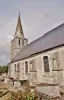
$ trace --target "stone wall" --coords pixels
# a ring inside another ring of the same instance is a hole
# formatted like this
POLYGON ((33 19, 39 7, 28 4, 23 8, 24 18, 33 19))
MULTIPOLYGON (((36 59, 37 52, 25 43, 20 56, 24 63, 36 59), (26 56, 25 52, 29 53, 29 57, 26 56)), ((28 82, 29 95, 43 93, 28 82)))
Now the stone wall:
POLYGON ((39 83, 40 82, 54 84, 52 83, 56 84, 64 80, 64 70, 63 65, 64 67, 64 60, 63 62, 64 58, 64 47, 59 47, 45 52, 43 52, 38 54, 26 59, 12 63, 10 68, 11 70, 11 76, 15 78, 16 73, 15 72, 14 65, 20 63, 20 75, 19 79, 22 80, 24 79, 25 80, 29 79, 27 80, 34 82, 38 82, 39 83), (44 68, 43 59, 44 56, 48 56, 49 62, 49 67, 50 71, 48 72, 44 72, 44 68), (29 62, 28 63, 28 74, 25 73, 25 61, 29 62), (31 71, 32 66, 30 62, 34 60, 35 61, 34 68, 35 66, 35 70, 33 71, 31 71))
POLYGON ((11 41, 11 59, 12 59, 19 53, 22 48, 28 44, 28 39, 24 38, 26 37, 21 38, 19 37, 20 38, 17 37, 15 38, 11 41), (20 41, 20 46, 19 43, 19 39, 20 41))

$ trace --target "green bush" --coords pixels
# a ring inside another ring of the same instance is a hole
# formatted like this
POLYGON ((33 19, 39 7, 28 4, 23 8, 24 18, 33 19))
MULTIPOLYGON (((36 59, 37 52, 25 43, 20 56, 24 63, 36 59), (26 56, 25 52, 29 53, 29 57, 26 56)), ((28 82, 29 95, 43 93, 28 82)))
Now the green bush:
POLYGON ((11 92, 11 94, 10 98, 6 99, 9 100, 40 100, 36 92, 24 91, 19 91, 17 92, 11 92))
POLYGON ((8 66, 0 66, 0 74, 5 73, 9 72, 8 71, 8 66))

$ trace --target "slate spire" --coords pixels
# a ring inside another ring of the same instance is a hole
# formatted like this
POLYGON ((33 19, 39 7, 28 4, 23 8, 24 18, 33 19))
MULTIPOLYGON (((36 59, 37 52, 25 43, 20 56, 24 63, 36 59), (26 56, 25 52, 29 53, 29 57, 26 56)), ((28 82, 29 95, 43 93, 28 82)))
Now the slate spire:
POLYGON ((15 36, 13 37, 20 37, 20 38, 24 37, 22 26, 20 17, 20 13, 19 13, 17 25, 15 33, 15 36))

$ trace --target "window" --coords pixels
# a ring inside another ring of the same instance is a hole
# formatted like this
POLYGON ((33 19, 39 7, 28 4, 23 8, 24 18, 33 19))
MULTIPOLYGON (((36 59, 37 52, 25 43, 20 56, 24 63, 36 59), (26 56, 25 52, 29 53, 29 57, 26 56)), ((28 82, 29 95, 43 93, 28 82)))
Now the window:
POLYGON ((18 63, 17 66, 17 72, 20 72, 20 63, 18 63))
POLYGON ((49 72, 49 64, 48 57, 46 56, 43 57, 44 66, 44 70, 45 72, 49 72))
POLYGON ((15 73, 16 71, 16 63, 15 65, 15 73))
POLYGON ((59 67, 60 63, 59 65, 60 60, 59 62, 59 56, 58 52, 56 52, 53 54, 52 63, 53 67, 52 70, 59 70, 59 67))
POLYGON ((20 38, 19 40, 19 46, 20 44, 20 38))
POLYGON ((28 74, 28 62, 26 60, 25 65, 25 73, 28 74))
POLYGON ((31 66, 31 71, 36 71, 36 67, 35 60, 33 60, 30 62, 31 66))
POLYGON ((20 76, 20 63, 18 63, 16 69, 17 67, 16 72, 16 79, 19 80, 20 76))
POLYGON ((24 46, 24 40, 22 40, 22 46, 24 46))

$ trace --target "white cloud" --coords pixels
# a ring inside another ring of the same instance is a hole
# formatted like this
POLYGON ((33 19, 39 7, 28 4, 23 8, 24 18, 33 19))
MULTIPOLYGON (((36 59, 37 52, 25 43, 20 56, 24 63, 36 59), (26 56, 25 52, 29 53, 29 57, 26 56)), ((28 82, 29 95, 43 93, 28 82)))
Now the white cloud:
POLYGON ((13 37, 14 36, 10 35, 6 38, 11 41, 13 38, 13 37))

